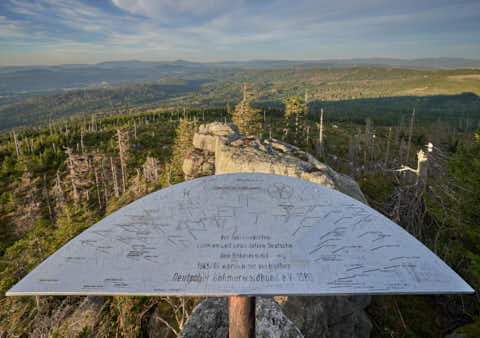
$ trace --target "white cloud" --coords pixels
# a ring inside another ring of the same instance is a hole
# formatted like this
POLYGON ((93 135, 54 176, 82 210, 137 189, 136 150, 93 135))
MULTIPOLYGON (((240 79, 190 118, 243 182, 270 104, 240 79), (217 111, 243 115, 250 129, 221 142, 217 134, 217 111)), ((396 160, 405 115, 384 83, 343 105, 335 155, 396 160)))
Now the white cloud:
MULTIPOLYGON (((460 25, 475 13, 480 13, 480 3, 451 2, 446 0, 419 2, 417 7, 414 0, 393 1, 377 0, 334 0, 265 0, 254 2, 250 0, 112 0, 113 4, 124 11, 120 14, 75 0, 45 0, 32 2, 28 0, 2 0, 9 1, 8 9, 24 19, 12 20, 7 16, 0 17, 0 56, 4 47, 29 43, 46 53, 46 46, 56 53, 78 59, 82 54, 85 59, 147 58, 152 59, 172 58, 209 59, 256 57, 260 55, 273 58, 288 55, 323 58, 339 51, 347 51, 356 55, 375 54, 375 46, 388 51, 388 44, 401 44, 407 42, 415 51, 415 40, 427 45, 438 37, 452 40, 456 33, 447 31, 446 25, 453 23, 460 25)), ((418 50, 426 50, 425 45, 417 44, 418 50)))
POLYGON ((153 18, 171 21, 168 17, 181 15, 202 16, 215 15, 236 7, 244 1, 239 0, 235 1, 215 0, 204 0, 200 1, 196 0, 163 0, 159 1, 153 0, 111 0, 115 5, 120 8, 131 13, 153 18))
MULTIPOLYGON (((28 21, 16 20, 11 20, 4 16, 0 16, 0 41, 10 39, 33 39, 31 38, 43 39, 47 37, 47 35, 40 31, 31 31, 32 23, 28 21)), ((0 49, 1 51, 1 44, 0 49)))

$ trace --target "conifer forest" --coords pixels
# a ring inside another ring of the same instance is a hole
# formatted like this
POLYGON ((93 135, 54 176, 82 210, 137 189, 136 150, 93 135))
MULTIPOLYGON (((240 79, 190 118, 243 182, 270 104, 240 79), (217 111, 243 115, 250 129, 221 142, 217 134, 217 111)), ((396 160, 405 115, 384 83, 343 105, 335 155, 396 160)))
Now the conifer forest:
MULTIPOLYGON (((201 124, 214 121, 235 123, 243 134, 275 139, 295 145, 334 169, 355 179, 372 207, 400 225, 439 256, 476 290, 480 289, 480 89, 480 71, 473 69, 439 70, 365 66, 326 68, 311 65, 276 69, 226 70, 188 75, 180 74, 149 83, 74 90, 38 95, 2 96, 0 103, 0 314, 0 336, 25 337, 37 334, 54 337, 65 337, 66 328, 51 315, 55 309, 74 313, 84 301, 84 297, 5 297, 5 292, 41 262, 77 235, 109 214, 149 193, 183 181, 182 162, 192 150, 192 137, 201 124)), ((480 336, 480 301, 478 293, 471 295, 374 296, 367 312, 373 324, 372 337, 442 337, 454 331, 470 337, 480 336)), ((200 297, 136 297, 110 296, 97 311, 97 327, 81 327, 79 337, 147 337, 153 313, 164 336, 177 337, 200 297)))

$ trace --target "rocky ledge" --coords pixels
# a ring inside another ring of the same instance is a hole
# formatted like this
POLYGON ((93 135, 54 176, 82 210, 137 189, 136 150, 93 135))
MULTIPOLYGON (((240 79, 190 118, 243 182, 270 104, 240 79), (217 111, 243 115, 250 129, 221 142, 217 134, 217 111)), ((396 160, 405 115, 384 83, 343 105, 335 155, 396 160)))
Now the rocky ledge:
MULTIPOLYGON (((273 139, 262 139, 251 136, 241 135, 234 124, 214 122, 200 126, 193 138, 194 151, 184 160, 183 169, 186 179, 217 174, 248 172, 266 173, 290 176, 311 181, 342 192, 366 204, 366 200, 357 183, 350 177, 336 172, 328 166, 320 162, 311 155, 292 145, 273 139)), ((364 310, 370 303, 370 296, 343 297, 339 296, 319 297, 289 297, 270 299, 259 298, 257 302, 256 329, 256 337, 369 337, 372 325, 364 310)), ((199 304, 191 316, 182 333, 182 337, 224 337, 228 334, 227 325, 228 316, 225 299, 214 299, 210 298, 199 304)))

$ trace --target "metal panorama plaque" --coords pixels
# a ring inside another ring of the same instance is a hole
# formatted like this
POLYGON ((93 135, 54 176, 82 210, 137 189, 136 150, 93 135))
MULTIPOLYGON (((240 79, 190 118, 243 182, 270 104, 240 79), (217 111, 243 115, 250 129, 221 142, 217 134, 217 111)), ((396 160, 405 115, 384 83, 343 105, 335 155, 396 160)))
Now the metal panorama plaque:
POLYGON ((474 291, 461 278, 433 253, 399 226, 369 207, 339 192, 314 183, 285 176, 250 173, 212 176, 182 183, 150 194, 117 211, 91 227, 72 240, 36 268, 8 292, 8 296, 21 295, 331 295, 346 294, 465 293, 474 291))

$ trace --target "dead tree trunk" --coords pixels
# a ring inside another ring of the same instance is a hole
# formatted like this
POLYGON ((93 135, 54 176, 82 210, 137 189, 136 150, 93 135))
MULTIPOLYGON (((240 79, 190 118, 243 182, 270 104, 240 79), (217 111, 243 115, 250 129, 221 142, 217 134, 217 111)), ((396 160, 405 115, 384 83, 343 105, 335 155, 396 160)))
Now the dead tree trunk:
POLYGON ((84 143, 84 137, 83 128, 81 131, 81 153, 83 154, 85 152, 84 143))
POLYGON ((56 176, 55 183, 52 189, 52 191, 55 197, 55 203, 57 207, 63 208, 65 204, 64 192, 60 176, 60 174, 57 170, 56 176))
POLYGON ((44 190, 43 195, 44 193, 44 198, 46 202, 48 208, 49 214, 50 219, 52 223, 54 222, 55 218, 55 217, 51 201, 50 196, 48 191, 46 175, 44 173, 43 178, 43 186, 44 190))
POLYGON ((349 137, 348 152, 349 162, 352 168, 353 167, 355 166, 355 144, 354 135, 350 135, 349 137))
POLYGON ((117 178, 116 169, 113 162, 113 159, 114 158, 110 157, 111 167, 112 172, 112 176, 114 187, 115 196, 118 198, 120 196, 119 191, 118 183, 117 178))
POLYGON ((102 156, 101 163, 101 180, 103 188, 104 193, 104 197, 105 205, 109 204, 108 203, 109 193, 108 188, 106 182, 106 175, 104 162, 105 158, 103 157, 102 156))
POLYGON ((416 185, 424 184, 426 181, 428 174, 428 156, 423 152, 425 151, 421 150, 417 152, 417 169, 414 169, 408 166, 403 165, 400 169, 394 170, 398 172, 409 171, 415 173, 416 177, 416 185))
POLYGON ((324 150, 323 138, 324 128, 323 122, 324 114, 323 108, 322 107, 321 111, 319 127, 319 138, 317 155, 320 157, 323 156, 324 150))
POLYGON ((414 121, 415 117, 415 109, 414 107, 412 114, 412 116, 410 122, 409 128, 408 141, 406 158, 405 162, 408 163, 409 159, 409 155, 411 146, 411 142, 413 130, 414 121))
POLYGON ((399 151, 399 160, 400 164, 403 164, 404 160, 403 162, 403 156, 405 149, 405 142, 403 138, 402 138, 400 142, 399 151))
POLYGON ((372 134, 372 120, 368 117, 365 121, 365 142, 366 148, 364 153, 364 157, 365 163, 366 161, 371 159, 372 149, 372 139, 373 141, 372 134))
POLYGON ((389 130, 387 138, 386 154, 385 155, 384 167, 387 168, 389 156, 390 150, 391 137, 392 131, 392 127, 390 127, 389 130))
POLYGON ((427 154, 422 151, 424 150, 421 150, 417 152, 417 184, 425 184, 428 176, 428 158, 427 154))
POLYGON ((15 132, 13 132, 13 134, 15 145, 17 157, 19 160, 21 157, 21 152, 19 143, 15 132))
POLYGON ((97 193, 98 203, 99 203, 99 207, 102 208, 102 204, 100 192, 100 187, 98 174, 96 166, 94 169, 95 179, 97 193))
POLYGON ((126 163, 128 154, 127 154, 129 147, 128 135, 128 131, 123 132, 119 129, 117 129, 117 136, 118 146, 120 158, 121 169, 122 181, 122 192, 125 193, 126 189, 126 163))

